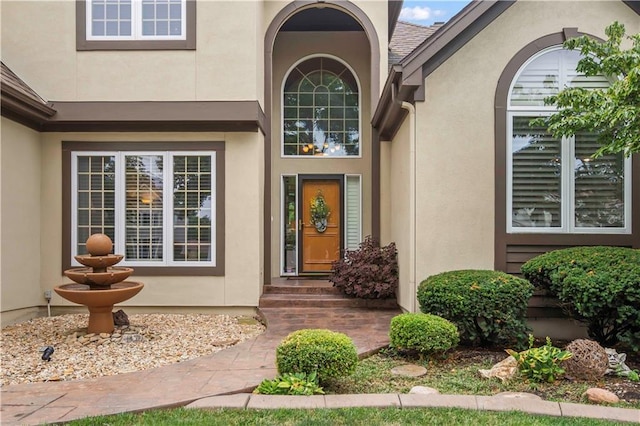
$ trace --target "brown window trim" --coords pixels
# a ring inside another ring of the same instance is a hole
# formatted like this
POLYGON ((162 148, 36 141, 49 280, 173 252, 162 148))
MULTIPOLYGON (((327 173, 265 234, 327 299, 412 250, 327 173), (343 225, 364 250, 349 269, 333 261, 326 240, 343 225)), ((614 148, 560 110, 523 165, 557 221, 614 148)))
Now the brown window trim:
POLYGON ((216 151, 216 230, 215 240, 216 248, 216 266, 190 267, 183 266, 135 267, 135 274, 142 276, 224 276, 225 255, 224 251, 225 243, 225 207, 224 203, 225 173, 224 142, 196 141, 198 142, 90 142, 62 141, 62 148, 62 271, 71 268, 71 255, 72 251, 71 242, 71 196, 71 152, 77 151, 216 151))
POLYGON ((87 40, 86 33, 86 0, 76 0, 76 51, 114 50, 196 50, 196 0, 187 0, 186 9, 186 40, 124 40, 120 41, 116 40, 87 40))
POLYGON ((577 28, 565 28, 560 32, 547 35, 533 41, 524 47, 512 58, 503 71, 498 81, 495 98, 494 122, 495 138, 495 225, 494 269, 518 274, 513 268, 540 252, 567 247, 587 245, 610 245, 640 248, 640 155, 636 154, 632 155, 631 175, 631 194, 632 212, 630 220, 632 228, 630 234, 584 234, 574 233, 558 234, 506 233, 507 219, 506 205, 507 199, 506 153, 507 103, 511 82, 522 65, 535 54, 547 48, 562 44, 566 39, 586 35, 601 40, 597 37, 579 32, 577 28), (508 260, 510 250, 519 254, 508 260))

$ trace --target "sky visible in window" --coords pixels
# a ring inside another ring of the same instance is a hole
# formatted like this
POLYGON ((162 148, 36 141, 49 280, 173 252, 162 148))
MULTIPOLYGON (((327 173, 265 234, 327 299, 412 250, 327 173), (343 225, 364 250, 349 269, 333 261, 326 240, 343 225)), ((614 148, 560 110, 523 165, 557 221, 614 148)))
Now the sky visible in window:
POLYGON ((399 20, 425 26, 433 25, 436 22, 446 22, 467 5, 471 1, 461 1, 457 0, 443 1, 406 0, 405 0, 402 8, 399 20))

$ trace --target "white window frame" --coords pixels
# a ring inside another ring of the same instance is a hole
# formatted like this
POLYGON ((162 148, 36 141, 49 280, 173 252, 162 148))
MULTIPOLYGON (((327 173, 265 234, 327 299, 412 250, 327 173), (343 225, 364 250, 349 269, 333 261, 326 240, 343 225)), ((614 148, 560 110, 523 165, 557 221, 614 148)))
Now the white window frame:
POLYGON ((208 151, 176 151, 75 151, 71 153, 71 228, 71 253, 73 266, 81 266, 73 257, 79 254, 85 254, 77 252, 78 242, 77 228, 78 224, 78 214, 77 195, 78 191, 77 172, 77 158, 81 156, 114 156, 116 160, 115 209, 115 233, 114 253, 119 254, 126 253, 124 239, 126 223, 125 213, 126 199, 125 156, 145 156, 159 155, 163 157, 163 260, 156 260, 132 261, 125 258, 117 265, 122 266, 142 267, 146 266, 157 267, 216 267, 216 237, 217 233, 216 224, 216 182, 217 178, 216 157, 216 152, 208 151), (210 261, 177 261, 172 259, 174 238, 173 231, 173 162, 173 156, 211 156, 211 210, 210 261))
POLYGON ((297 225, 299 222, 299 214, 298 201, 297 197, 299 196, 298 178, 298 174, 282 174, 280 177, 280 201, 279 205, 280 215, 280 241, 279 245, 280 261, 280 272, 281 276, 297 276, 299 272, 298 270, 299 252, 299 234, 296 229, 295 238, 295 260, 296 270, 293 272, 286 272, 286 262, 285 249, 286 245, 285 236, 285 230, 283 228, 286 212, 283 206, 283 202, 285 198, 285 187, 284 178, 294 178, 295 184, 296 201, 295 220, 297 225))
POLYGON ((92 0, 86 0, 86 40, 91 41, 128 41, 167 40, 186 40, 187 20, 187 12, 186 8, 187 0, 181 0, 181 35, 151 36, 144 36, 142 33, 142 0, 131 0, 131 26, 132 32, 131 36, 94 36, 92 33, 93 13, 92 6, 92 0))
POLYGON ((357 249, 362 241, 363 204, 362 189, 362 174, 345 174, 344 179, 344 217, 344 247, 345 251, 357 249), (357 238, 358 242, 356 246, 349 247, 347 219, 349 214, 348 207, 349 209, 348 200, 348 182, 349 178, 358 178, 358 190, 359 194, 358 205, 358 209, 357 213, 359 218, 357 234, 358 232, 358 236, 357 238))
POLYGON ((513 121, 516 116, 536 117, 549 116, 555 111, 555 107, 531 107, 527 109, 523 107, 510 107, 507 116, 507 133, 506 137, 507 143, 507 166, 506 171, 507 201, 506 205, 507 233, 552 233, 585 234, 631 234, 631 174, 632 166, 630 157, 624 159, 624 220, 625 226, 620 228, 594 227, 575 227, 575 171, 573 166, 575 155, 575 140, 574 136, 561 138, 561 162, 562 166, 561 173, 561 227, 519 227, 513 226, 513 121))
POLYGON ((347 62, 336 56, 328 54, 312 54, 304 57, 295 62, 285 73, 281 83, 280 90, 280 157, 284 159, 355 159, 362 158, 363 154, 362 115, 362 92, 361 83, 357 73, 347 62), (358 155, 326 156, 302 155, 285 155, 284 150, 284 92, 286 81, 293 70, 300 64, 312 58, 326 58, 335 60, 345 66, 352 74, 356 82, 358 90, 358 127, 359 149, 358 155))

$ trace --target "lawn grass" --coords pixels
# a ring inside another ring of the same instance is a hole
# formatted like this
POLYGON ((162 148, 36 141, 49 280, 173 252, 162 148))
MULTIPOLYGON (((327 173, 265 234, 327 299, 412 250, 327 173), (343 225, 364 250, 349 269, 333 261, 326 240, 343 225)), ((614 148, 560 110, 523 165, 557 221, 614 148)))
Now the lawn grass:
POLYGON ((139 414, 123 414, 88 418, 67 423, 73 426, 87 426, 106 425, 110 426, 151 425, 198 425, 227 426, 232 425, 325 426, 363 426, 432 425, 471 426, 506 426, 510 425, 527 426, 593 426, 604 425, 611 426, 613 422, 593 419, 541 416, 515 412, 501 412, 481 411, 447 408, 413 409, 383 408, 316 409, 312 410, 290 409, 260 410, 238 410, 228 409, 208 410, 179 408, 171 410, 155 410, 139 414))

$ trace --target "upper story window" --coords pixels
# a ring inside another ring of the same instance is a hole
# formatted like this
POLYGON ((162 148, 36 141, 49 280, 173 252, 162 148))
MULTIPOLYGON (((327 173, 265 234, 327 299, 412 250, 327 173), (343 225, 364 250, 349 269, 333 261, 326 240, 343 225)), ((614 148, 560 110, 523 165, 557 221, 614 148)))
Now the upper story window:
POLYGON ((87 0, 77 2, 77 50, 148 50, 195 49, 195 0, 87 0))
POLYGON ((105 39, 112 40, 129 39, 133 40, 156 39, 172 39, 183 40, 186 36, 185 30, 186 0, 86 0, 90 5, 87 9, 87 35, 89 40, 96 40, 105 39))
POLYGON ((596 159, 590 157, 599 147, 594 133, 583 133, 560 139, 553 138, 544 127, 531 126, 530 122, 535 118, 553 113, 556 107, 544 105, 544 98, 557 93, 564 87, 603 88, 610 84, 604 76, 586 77, 576 72, 576 66, 580 58, 580 52, 564 50, 559 46, 541 52, 524 64, 511 84, 508 107, 507 134, 507 232, 597 233, 629 233, 631 229, 631 160, 620 155, 606 155, 596 159))
POLYGON ((360 104, 358 83, 354 75, 348 67, 335 59, 324 57, 314 57, 300 63, 291 70, 284 83, 283 94, 283 156, 333 157, 360 156, 360 104))

